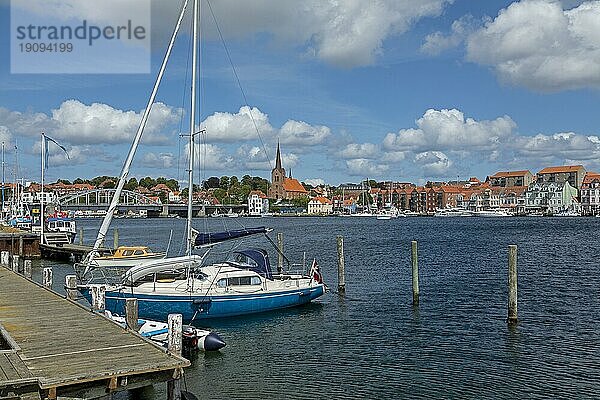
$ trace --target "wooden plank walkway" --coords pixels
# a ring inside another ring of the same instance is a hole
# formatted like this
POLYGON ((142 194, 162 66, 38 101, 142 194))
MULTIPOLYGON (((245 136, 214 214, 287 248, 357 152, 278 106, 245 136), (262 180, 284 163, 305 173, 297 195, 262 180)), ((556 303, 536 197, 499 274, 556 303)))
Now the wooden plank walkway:
POLYGON ((189 366, 189 361, 181 357, 170 355, 133 332, 126 330, 109 320, 7 269, 0 267, 0 322, 18 349, 12 352, 3 351, 0 360, 0 389, 23 379, 35 379, 43 393, 49 393, 49 399, 55 393, 61 394, 81 391, 84 386, 88 389, 95 385, 102 390, 132 389, 128 383, 138 382, 137 387, 153 383, 154 379, 164 380, 171 379, 181 372, 182 368, 189 366))

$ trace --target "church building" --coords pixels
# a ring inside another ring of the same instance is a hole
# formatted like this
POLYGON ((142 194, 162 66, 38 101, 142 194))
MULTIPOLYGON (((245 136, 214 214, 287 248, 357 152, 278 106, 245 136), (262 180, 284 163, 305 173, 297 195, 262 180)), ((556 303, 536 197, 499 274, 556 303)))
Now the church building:
POLYGON ((282 166, 281 160, 280 147, 278 142, 277 148, 276 163, 275 167, 272 171, 272 178, 271 185, 268 191, 268 197, 277 200, 281 199, 288 200, 308 196, 308 192, 298 180, 291 177, 291 172, 289 177, 286 177, 285 170, 282 166))

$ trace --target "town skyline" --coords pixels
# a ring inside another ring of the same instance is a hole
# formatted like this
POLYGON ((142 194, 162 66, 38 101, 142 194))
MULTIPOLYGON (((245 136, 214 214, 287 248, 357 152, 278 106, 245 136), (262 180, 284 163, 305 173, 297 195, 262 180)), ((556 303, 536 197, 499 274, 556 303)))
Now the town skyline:
MULTIPOLYGON (((381 180, 396 179, 418 182, 490 175, 501 169, 540 169, 546 165, 583 164, 594 171, 600 169, 600 118, 593 107, 599 100, 600 73, 587 63, 595 63, 600 47, 592 26, 584 23, 600 9, 598 2, 537 0, 473 2, 462 0, 427 0, 416 5, 403 1, 363 3, 354 8, 346 3, 313 2, 303 11, 294 3, 254 4, 250 19, 226 1, 214 6, 249 104, 242 99, 208 11, 201 22, 205 28, 201 70, 203 84, 200 123, 208 132, 199 148, 208 175, 259 175, 267 179, 274 162, 276 141, 281 141, 284 167, 307 182, 327 174, 329 183, 338 184, 368 177, 381 180), (339 15, 339 25, 333 27, 323 15, 339 15), (527 26, 527 40, 514 41, 527 26), (360 25, 366 14, 374 24, 360 25), (262 135, 258 140, 250 114, 262 135), (535 15, 548 15, 544 23, 535 15)), ((86 176, 118 175, 156 71, 176 8, 154 0, 152 27, 152 74, 12 74, 7 61, 0 64, 0 137, 7 145, 6 159, 13 159, 14 143, 18 143, 22 176, 39 176, 40 133, 44 131, 67 148, 71 157, 68 161, 57 148, 50 148, 48 179, 74 178, 84 170, 86 176)), ((145 176, 158 169, 177 179, 184 175, 186 145, 179 137, 186 114, 179 79, 186 75, 184 51, 178 51, 190 39, 185 31, 176 45, 169 78, 153 108, 149 127, 132 167, 132 176, 145 176)), ((10 8, 3 2, 0 6, 0 53, 9 60, 10 8)), ((93 20, 108 18, 77 6, 77 2, 63 0, 78 15, 93 20)), ((49 13, 45 16, 61 21, 61 16, 49 13)))

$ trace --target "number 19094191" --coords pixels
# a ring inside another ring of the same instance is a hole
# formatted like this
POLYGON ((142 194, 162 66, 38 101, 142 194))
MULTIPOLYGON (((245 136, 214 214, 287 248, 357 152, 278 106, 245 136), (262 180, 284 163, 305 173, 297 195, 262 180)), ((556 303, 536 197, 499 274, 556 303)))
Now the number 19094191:
POLYGON ((35 42, 31 43, 27 43, 20 43, 19 48, 22 53, 69 53, 73 51, 73 43, 39 43, 35 42))

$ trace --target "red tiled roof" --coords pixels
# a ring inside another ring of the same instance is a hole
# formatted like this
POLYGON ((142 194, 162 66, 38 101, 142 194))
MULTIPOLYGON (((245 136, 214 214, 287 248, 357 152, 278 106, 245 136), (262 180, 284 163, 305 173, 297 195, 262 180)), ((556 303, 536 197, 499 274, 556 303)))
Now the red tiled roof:
POLYGON ((311 199, 312 200, 317 201, 323 204, 332 204, 331 200, 328 199, 324 197, 318 196, 311 199))
POLYGON ((250 192, 250 195, 257 195, 261 198, 264 199, 268 197, 261 191, 259 190, 255 190, 250 192))
POLYGON ((530 172, 531 175, 531 172, 527 170, 522 170, 524 171, 504 171, 498 172, 491 176, 489 177, 492 178, 513 177, 523 176, 530 172))
POLYGON ((283 183, 283 187, 286 192, 293 192, 308 193, 307 191, 297 179, 293 178, 285 178, 283 183))
POLYGON ((585 168, 581 165, 575 165, 573 166, 563 166, 549 167, 545 168, 538 172, 538 174, 562 173, 581 171, 580 170, 584 169, 585 168))
POLYGON ((600 173, 591 172, 587 172, 584 178, 583 183, 584 184, 588 184, 595 180, 600 180, 600 173))

